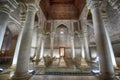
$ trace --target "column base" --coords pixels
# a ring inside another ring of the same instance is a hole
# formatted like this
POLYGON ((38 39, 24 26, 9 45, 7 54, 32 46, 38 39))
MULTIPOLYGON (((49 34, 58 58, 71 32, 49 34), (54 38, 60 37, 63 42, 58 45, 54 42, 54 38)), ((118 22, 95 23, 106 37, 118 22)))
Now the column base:
POLYGON ((105 75, 107 76, 103 75, 99 75, 101 76, 98 76, 99 80, 117 80, 115 76, 109 76, 105 75))
POLYGON ((60 58, 59 66, 57 67, 67 67, 67 66, 63 57, 60 58))
POLYGON ((19 72, 19 75, 15 75, 10 79, 13 80, 28 80, 33 76, 27 73, 22 73, 20 74, 19 72))
POLYGON ((89 67, 85 59, 83 58, 81 58, 81 63, 80 67, 86 68, 90 68, 89 67))
POLYGON ((14 69, 15 70, 16 69, 16 65, 12 65, 11 67, 10 65, 10 69, 14 69))
POLYGON ((118 66, 114 66, 115 71, 116 70, 119 70, 120 68, 118 66))
POLYGON ((42 58, 39 63, 38 65, 42 67, 45 67, 44 59, 42 58))
POLYGON ((34 59, 35 65, 39 65, 40 59, 36 59, 35 61, 34 59))

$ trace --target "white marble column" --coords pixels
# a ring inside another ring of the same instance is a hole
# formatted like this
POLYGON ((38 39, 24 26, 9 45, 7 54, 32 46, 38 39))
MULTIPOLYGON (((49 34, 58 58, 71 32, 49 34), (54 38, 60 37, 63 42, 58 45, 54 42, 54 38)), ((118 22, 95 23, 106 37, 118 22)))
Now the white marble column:
POLYGON ((79 34, 78 36, 80 41, 81 49, 81 60, 80 64, 81 62, 80 67, 85 67, 83 68, 89 67, 86 61, 85 56, 85 52, 84 43, 84 39, 83 34, 79 34))
POLYGON ((41 60, 43 58, 44 50, 44 48, 46 36, 43 36, 42 39, 41 47, 40 58, 41 60))
POLYGON ((16 67, 18 56, 21 42, 23 30, 24 25, 25 21, 25 15, 26 14, 22 15, 22 12, 20 16, 21 18, 20 17, 21 21, 21 25, 22 27, 20 31, 19 32, 17 41, 15 50, 13 59, 12 64, 12 66, 10 67, 15 68, 16 67))
POLYGON ((87 29, 87 25, 86 25, 84 26, 83 27, 83 37, 84 39, 83 40, 85 48, 85 58, 87 62, 90 62, 91 61, 90 56, 89 48, 88 37, 87 29))
POLYGON ((27 11, 26 16, 25 25, 23 29, 23 33, 20 47, 19 52, 17 64, 15 73, 13 77, 11 78, 14 80, 26 80, 30 77, 28 73, 29 65, 30 55, 30 51, 31 47, 32 37, 34 25, 35 14, 37 10, 36 5, 33 3, 35 2, 31 3, 28 3, 27 6, 27 11))
POLYGON ((50 45, 51 43, 50 48, 50 56, 53 57, 54 44, 54 37, 55 33, 53 33, 55 32, 51 33, 51 41, 50 45))
POLYGON ((112 60, 112 63, 115 69, 116 67, 117 69, 117 66, 114 53, 111 41, 109 34, 106 27, 105 26, 106 39, 107 46, 108 52, 108 54, 109 52, 112 60))
POLYGON ((10 14, 13 10, 14 9, 17 7, 18 3, 14 0, 8 0, 10 1, 6 0, 4 1, 0 1, 0 51, 1 49, 4 37, 5 32, 7 25, 7 24, 9 17, 10 14))
POLYGON ((71 39, 71 43, 72 53, 72 57, 74 60, 75 56, 75 52, 74 43, 74 37, 72 35, 71 39))
POLYGON ((99 4, 101 0, 88 0, 88 5, 91 11, 92 15, 93 22, 94 26, 95 37, 96 41, 97 51, 99 57, 100 63, 100 68, 101 78, 103 78, 105 80, 114 80, 113 76, 114 78, 114 71, 110 55, 107 51, 107 47, 105 42, 106 40, 105 31, 105 27, 104 27, 102 18, 101 13, 99 8, 100 4, 99 4))
POLYGON ((51 48, 50 52, 50 56, 53 57, 53 48, 54 42, 54 38, 51 38, 51 47, 49 48, 51 48))
POLYGON ((37 41, 37 29, 39 28, 35 27, 34 26, 32 38, 31 48, 30 57, 33 58, 35 57, 36 53, 37 41))
POLYGON ((44 58, 43 60, 44 52, 45 46, 44 48, 45 44, 46 37, 45 34, 42 38, 41 46, 40 57, 40 63, 39 64, 41 67, 45 67, 44 58))
POLYGON ((40 61, 40 54, 41 48, 42 38, 42 34, 40 33, 38 33, 37 46, 36 56, 35 61, 37 66, 40 61))
POLYGON ((81 56, 84 60, 85 58, 85 54, 84 45, 83 36, 82 35, 78 35, 80 42, 81 47, 80 45, 81 49, 81 53, 80 51, 81 55, 81 56))

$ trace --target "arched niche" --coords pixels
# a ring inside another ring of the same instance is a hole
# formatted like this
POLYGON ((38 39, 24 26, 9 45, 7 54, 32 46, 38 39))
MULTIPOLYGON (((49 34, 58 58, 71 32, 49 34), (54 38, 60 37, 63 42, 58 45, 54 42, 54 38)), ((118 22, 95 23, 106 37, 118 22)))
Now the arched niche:
POLYGON ((61 25, 57 26, 56 31, 56 43, 58 43, 58 47, 66 47, 67 46, 68 34, 68 28, 63 24, 59 24, 61 25))
POLYGON ((56 32, 56 33, 60 35, 64 35, 68 34, 68 30, 67 26, 63 25, 65 24, 61 24, 57 27, 56 32))

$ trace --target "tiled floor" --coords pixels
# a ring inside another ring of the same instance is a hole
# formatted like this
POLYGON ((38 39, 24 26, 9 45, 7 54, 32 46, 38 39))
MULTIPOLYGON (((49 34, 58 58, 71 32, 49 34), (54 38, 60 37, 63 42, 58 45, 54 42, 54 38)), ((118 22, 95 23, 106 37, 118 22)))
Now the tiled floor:
POLYGON ((52 75, 35 75, 29 80, 98 80, 98 78, 94 76, 62 76, 56 75, 58 76, 52 75))

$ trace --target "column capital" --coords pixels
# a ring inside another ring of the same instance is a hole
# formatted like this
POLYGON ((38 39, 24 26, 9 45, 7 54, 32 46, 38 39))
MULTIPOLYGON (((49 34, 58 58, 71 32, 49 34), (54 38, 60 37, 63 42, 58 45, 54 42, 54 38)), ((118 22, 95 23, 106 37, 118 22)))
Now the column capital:
POLYGON ((14 10, 16 7, 17 9, 18 3, 15 1, 17 0, 0 0, 0 11, 4 12, 8 14, 14 10))
POLYGON ((39 6, 39 2, 42 0, 28 0, 26 4, 27 4, 29 10, 33 10, 38 11, 39 6))
POLYGON ((99 7, 101 2, 103 1, 101 0, 87 0, 87 3, 88 9, 94 9, 99 7))

